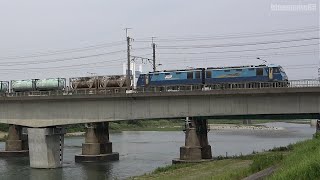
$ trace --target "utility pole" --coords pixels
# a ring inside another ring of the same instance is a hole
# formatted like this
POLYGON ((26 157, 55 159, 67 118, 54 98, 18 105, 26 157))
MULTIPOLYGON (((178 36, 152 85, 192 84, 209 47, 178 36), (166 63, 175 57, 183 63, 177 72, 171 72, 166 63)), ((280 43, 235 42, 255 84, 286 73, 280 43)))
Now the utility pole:
POLYGON ((127 70, 126 77, 127 75, 126 80, 127 90, 130 90, 131 89, 130 85, 131 87, 131 79, 130 76, 131 78, 130 70, 131 72, 130 68, 131 70, 130 66, 131 62, 130 58, 131 58, 130 52, 131 44, 130 46, 131 39, 128 34, 128 30, 132 28, 125 28, 126 33, 127 47, 127 70))
POLYGON ((157 71, 156 70, 156 44, 154 42, 154 37, 152 37, 152 41, 153 55, 153 72, 157 71))

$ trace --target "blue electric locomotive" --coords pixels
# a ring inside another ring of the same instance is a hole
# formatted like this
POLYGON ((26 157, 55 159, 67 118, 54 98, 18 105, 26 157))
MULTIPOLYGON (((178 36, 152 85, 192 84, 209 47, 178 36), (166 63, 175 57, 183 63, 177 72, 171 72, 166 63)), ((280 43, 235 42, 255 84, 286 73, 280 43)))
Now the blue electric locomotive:
POLYGON ((278 65, 272 65, 247 66, 233 67, 211 68, 207 68, 206 71, 205 84, 213 84, 230 83, 253 82, 279 82, 288 81, 288 78, 282 67, 278 65))
POLYGON ((137 83, 137 87, 157 87, 166 86, 201 85, 205 85, 222 84, 231 83, 254 82, 283 82, 288 81, 288 78, 282 67, 278 65, 260 65, 256 66, 246 66, 228 67, 204 68, 179 70, 156 72, 152 72, 145 74, 141 74, 138 79, 137 83))
POLYGON ((186 85, 203 85, 204 83, 204 71, 203 67, 198 69, 180 70, 167 71, 157 72, 151 72, 147 74, 141 74, 138 79, 137 83, 137 87, 152 87, 165 86, 186 85))

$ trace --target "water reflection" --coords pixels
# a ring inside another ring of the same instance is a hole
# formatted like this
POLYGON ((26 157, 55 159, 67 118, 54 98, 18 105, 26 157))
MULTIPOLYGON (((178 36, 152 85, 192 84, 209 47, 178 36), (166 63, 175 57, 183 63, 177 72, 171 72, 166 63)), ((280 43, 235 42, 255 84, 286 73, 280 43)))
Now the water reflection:
POLYGON ((63 179, 62 176, 63 170, 62 168, 52 169, 36 169, 30 168, 30 175, 29 180, 45 180, 43 179, 50 180, 56 180, 63 179))
POLYGON ((112 168, 112 163, 80 163, 79 166, 80 170, 83 174, 82 175, 82 179, 114 179, 114 178, 110 172, 112 168))

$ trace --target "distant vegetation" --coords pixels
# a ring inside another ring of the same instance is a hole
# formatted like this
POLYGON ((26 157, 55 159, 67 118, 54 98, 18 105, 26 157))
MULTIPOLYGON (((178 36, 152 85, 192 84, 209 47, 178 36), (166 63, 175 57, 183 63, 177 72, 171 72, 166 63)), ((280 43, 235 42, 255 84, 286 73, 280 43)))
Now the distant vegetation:
MULTIPOLYGON (((184 121, 182 120, 135 120, 133 121, 126 121, 110 122, 110 132, 132 131, 175 131, 182 130, 182 125, 183 127, 184 121)), ((67 131, 68 133, 77 132, 84 132, 85 130, 85 125, 83 124, 78 124, 74 125, 70 125, 66 126, 67 131)))
POLYGON ((9 125, 5 124, 0 124, 0 131, 5 132, 7 132, 9 128, 9 125))

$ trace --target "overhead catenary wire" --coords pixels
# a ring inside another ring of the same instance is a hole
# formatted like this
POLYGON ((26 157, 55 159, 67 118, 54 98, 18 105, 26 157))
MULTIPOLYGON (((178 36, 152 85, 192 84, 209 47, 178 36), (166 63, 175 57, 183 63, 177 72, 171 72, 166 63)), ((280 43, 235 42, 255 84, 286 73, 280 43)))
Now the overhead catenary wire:
POLYGON ((224 53, 228 53, 245 52, 259 51, 266 50, 271 50, 284 49, 300 47, 305 47, 310 46, 319 45, 320 43, 314 43, 312 44, 308 44, 298 45, 288 46, 274 47, 266 48, 250 49, 238 50, 224 51, 220 51, 204 52, 170 52, 160 53, 163 54, 207 54, 224 53))
POLYGON ((182 46, 184 45, 178 46, 158 46, 158 49, 170 49, 174 50, 179 49, 189 49, 206 48, 210 48, 229 47, 237 47, 242 46, 261 45, 275 44, 282 43, 297 42, 306 41, 319 40, 320 38, 318 37, 312 37, 310 38, 292 39, 287 40, 273 41, 255 42, 244 43, 226 44, 206 45, 196 45, 182 46))
POLYGON ((243 55, 223 56, 213 56, 195 57, 175 58, 162 58, 162 60, 170 60, 168 61, 176 60, 174 61, 176 62, 168 62, 165 64, 171 64, 173 63, 178 64, 182 62, 177 63, 176 61, 178 60, 180 60, 183 62, 197 62, 208 61, 213 62, 220 61, 224 61, 227 59, 236 59, 241 60, 245 58, 252 58, 255 60, 256 57, 265 57, 282 56, 289 55, 287 56, 304 55, 320 53, 319 52, 318 48, 313 50, 305 51, 285 52, 278 52, 259 54, 247 54, 243 55))
POLYGON ((196 62, 199 64, 199 63, 203 63, 207 64, 211 62, 223 62, 227 60, 230 61, 242 61, 245 59, 249 61, 252 60, 252 62, 257 60, 254 59, 257 57, 265 57, 263 58, 270 57, 275 57, 290 56, 294 56, 311 55, 316 53, 314 52, 308 52, 310 53, 285 54, 286 53, 282 54, 271 55, 265 56, 267 55, 261 56, 254 55, 250 56, 234 57, 229 57, 213 59, 197 59, 199 60, 189 59, 181 60, 181 62, 180 63, 174 62, 168 62, 164 64, 172 66, 173 65, 180 65, 181 63, 196 62))

